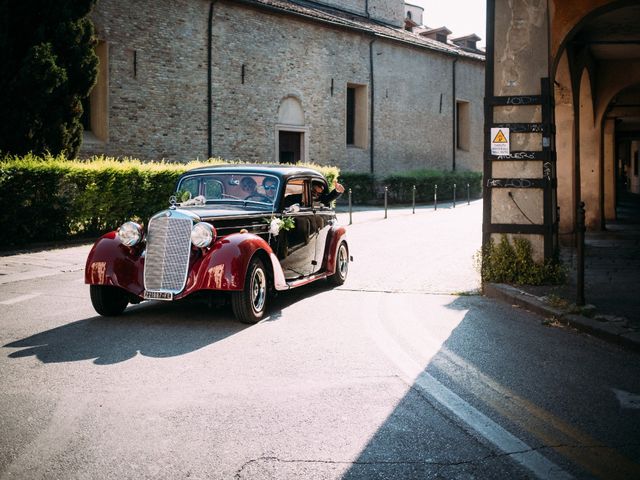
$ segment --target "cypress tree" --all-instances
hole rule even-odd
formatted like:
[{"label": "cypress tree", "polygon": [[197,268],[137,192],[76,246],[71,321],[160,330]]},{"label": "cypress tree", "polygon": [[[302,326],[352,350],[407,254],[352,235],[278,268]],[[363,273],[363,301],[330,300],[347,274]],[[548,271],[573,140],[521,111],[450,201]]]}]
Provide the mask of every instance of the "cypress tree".
[{"label": "cypress tree", "polygon": [[46,152],[54,154],[64,153],[71,158],[76,156],[81,145],[83,128],[81,121],[82,111],[82,100],[87,97],[97,78],[98,59],[95,53],[96,41],[93,24],[87,17],[96,0],[0,0],[0,153],[20,155],[30,152],[40,155]]}]

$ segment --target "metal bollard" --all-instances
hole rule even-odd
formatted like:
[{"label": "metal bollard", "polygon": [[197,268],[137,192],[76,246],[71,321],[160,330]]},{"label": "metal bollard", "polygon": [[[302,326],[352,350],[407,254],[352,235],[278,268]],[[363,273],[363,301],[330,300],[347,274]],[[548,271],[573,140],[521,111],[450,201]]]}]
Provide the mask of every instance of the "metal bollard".
[{"label": "metal bollard", "polygon": [[456,185],[454,182],[453,187],[453,208],[456,208]]},{"label": "metal bollard", "polygon": [[348,193],[349,211],[349,225],[353,224],[352,223],[352,190],[350,187]]},{"label": "metal bollard", "polygon": [[412,213],[415,214],[415,210],[416,192],[416,187],[414,184],[412,191]]},{"label": "metal bollard", "polygon": [[469,206],[470,204],[470,185],[467,183],[466,187],[467,191],[467,202]]},{"label": "metal bollard", "polygon": [[437,184],[435,184],[434,193],[434,210],[437,210],[437,192],[438,188]]},{"label": "metal bollard", "polygon": [[384,193],[384,207],[385,213],[384,217],[386,220],[387,216],[388,200],[388,187],[385,186]]},{"label": "metal bollard", "polygon": [[581,306],[585,305],[584,290],[584,240],[586,228],[585,227],[585,203],[581,201],[578,208],[576,223],[576,232],[577,274],[576,283],[577,287],[576,296],[576,305]]}]

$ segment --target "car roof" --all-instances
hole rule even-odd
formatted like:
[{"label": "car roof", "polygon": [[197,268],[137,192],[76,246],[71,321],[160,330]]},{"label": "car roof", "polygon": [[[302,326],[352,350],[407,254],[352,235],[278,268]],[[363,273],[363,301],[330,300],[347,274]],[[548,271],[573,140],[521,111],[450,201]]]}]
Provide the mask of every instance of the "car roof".
[{"label": "car roof", "polygon": [[201,167],[189,170],[181,175],[182,177],[194,174],[219,173],[258,174],[266,174],[273,175],[285,180],[290,177],[303,176],[309,176],[324,180],[324,176],[319,172],[311,168],[293,165],[286,165],[280,164],[276,165],[270,164],[222,164],[218,165]]}]

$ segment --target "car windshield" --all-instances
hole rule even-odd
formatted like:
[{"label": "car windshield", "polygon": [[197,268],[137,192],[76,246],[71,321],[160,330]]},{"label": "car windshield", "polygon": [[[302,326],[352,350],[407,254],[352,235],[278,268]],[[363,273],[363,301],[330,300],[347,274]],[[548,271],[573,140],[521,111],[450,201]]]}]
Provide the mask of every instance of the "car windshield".
[{"label": "car windshield", "polygon": [[204,197],[204,203],[232,202],[253,203],[271,208],[279,190],[279,179],[271,175],[260,173],[220,173],[195,174],[182,178],[177,187],[176,200],[181,203],[188,203],[197,197]]}]

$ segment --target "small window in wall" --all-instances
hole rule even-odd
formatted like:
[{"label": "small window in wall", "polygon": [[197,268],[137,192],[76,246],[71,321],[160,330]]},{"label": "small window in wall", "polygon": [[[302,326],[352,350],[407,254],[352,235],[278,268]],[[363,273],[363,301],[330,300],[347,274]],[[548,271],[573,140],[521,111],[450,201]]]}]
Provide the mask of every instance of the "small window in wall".
[{"label": "small window in wall", "polygon": [[447,36],[443,34],[436,34],[436,40],[439,42],[443,43],[447,43]]},{"label": "small window in wall", "polygon": [[108,47],[107,43],[103,41],[99,41],[96,47],[96,53],[99,59],[98,74],[96,82],[88,97],[83,102],[83,112],[82,121],[85,132],[85,140],[91,140],[106,141],[108,137],[108,71],[109,67],[108,62]]},{"label": "small window in wall", "polygon": [[366,85],[360,85],[348,84],[346,95],[346,144],[353,147],[366,148],[367,142],[368,118],[367,114],[368,110],[368,94]]},{"label": "small window in wall", "polygon": [[469,102],[461,101],[456,101],[456,146],[458,150],[469,151],[470,147],[470,106]]}]

